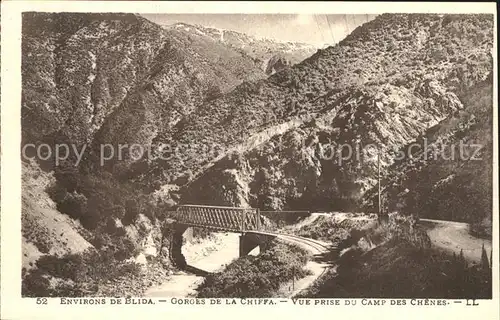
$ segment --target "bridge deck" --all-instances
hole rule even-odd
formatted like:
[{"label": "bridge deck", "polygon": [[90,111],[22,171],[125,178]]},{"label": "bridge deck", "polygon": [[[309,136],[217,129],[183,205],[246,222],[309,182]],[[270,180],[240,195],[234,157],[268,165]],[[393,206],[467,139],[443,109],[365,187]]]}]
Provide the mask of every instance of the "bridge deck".
[{"label": "bridge deck", "polygon": [[228,207],[216,206],[192,205],[182,205],[177,209],[176,217],[178,222],[187,225],[214,229],[219,230],[237,232],[243,232],[253,230],[259,230],[261,225],[259,209],[249,208]]}]

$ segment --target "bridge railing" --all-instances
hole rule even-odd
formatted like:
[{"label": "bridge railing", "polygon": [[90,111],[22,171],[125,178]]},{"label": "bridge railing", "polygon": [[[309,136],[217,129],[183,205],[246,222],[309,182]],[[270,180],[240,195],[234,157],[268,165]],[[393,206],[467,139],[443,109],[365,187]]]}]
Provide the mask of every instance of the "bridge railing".
[{"label": "bridge railing", "polygon": [[206,227],[215,229],[232,231],[236,232],[255,231],[260,230],[261,223],[260,218],[260,213],[258,209],[252,208],[227,207],[219,206],[190,205],[183,205],[177,208],[176,219],[179,223],[187,224],[193,226]]}]

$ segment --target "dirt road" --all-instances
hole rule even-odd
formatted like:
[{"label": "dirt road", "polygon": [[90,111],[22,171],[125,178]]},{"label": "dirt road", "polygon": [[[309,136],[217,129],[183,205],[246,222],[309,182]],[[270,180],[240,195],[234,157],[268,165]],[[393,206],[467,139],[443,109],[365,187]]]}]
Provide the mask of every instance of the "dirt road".
[{"label": "dirt road", "polygon": [[426,228],[433,245],[446,251],[458,253],[462,250],[465,258],[470,262],[475,263],[479,263],[481,258],[482,248],[483,243],[489,259],[491,258],[491,252],[492,244],[491,240],[477,238],[468,233],[469,227],[467,223],[447,221],[426,219],[420,219],[420,224]]},{"label": "dirt road", "polygon": [[313,259],[309,260],[304,268],[308,270],[312,273],[299,280],[283,284],[278,292],[277,297],[291,298],[295,296],[312,285],[314,281],[320,277],[330,266],[329,263],[317,261],[314,257],[327,253],[329,244],[321,241],[307,238],[290,235],[279,235],[280,238],[290,243],[294,243],[302,247],[313,255]]}]

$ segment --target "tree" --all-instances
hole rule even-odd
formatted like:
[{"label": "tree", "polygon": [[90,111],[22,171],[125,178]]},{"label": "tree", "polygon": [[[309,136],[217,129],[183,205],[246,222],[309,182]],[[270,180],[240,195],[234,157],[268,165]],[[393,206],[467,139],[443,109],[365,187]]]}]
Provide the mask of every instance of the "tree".
[{"label": "tree", "polygon": [[125,213],[123,217],[122,222],[124,225],[128,225],[132,223],[140,213],[138,204],[136,200],[134,199],[130,199],[126,201],[125,206]]},{"label": "tree", "polygon": [[461,249],[460,252],[458,259],[460,265],[464,267],[466,267],[467,264],[465,258],[464,259],[463,249]]},{"label": "tree", "polygon": [[87,198],[83,195],[76,192],[66,193],[65,198],[58,202],[57,208],[62,212],[68,215],[74,219],[79,219],[86,215],[87,209]]},{"label": "tree", "polygon": [[69,193],[73,192],[77,190],[81,183],[81,176],[79,172],[77,167],[76,167],[69,161],[65,160],[62,164],[54,169],[54,176],[58,184],[65,188]]},{"label": "tree", "polygon": [[489,270],[490,266],[490,261],[489,263],[488,257],[486,251],[484,247],[484,242],[482,246],[481,262],[480,267],[481,265],[481,269],[485,270]]}]

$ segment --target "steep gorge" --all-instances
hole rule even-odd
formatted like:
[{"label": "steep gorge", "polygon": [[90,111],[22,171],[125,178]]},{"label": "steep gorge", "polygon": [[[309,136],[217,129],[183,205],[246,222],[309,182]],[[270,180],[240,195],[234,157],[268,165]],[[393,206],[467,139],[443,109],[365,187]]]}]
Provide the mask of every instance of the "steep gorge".
[{"label": "steep gorge", "polygon": [[[261,64],[267,59],[279,61],[283,48],[297,48],[302,55],[302,46],[288,44],[272,54],[259,52],[267,46],[261,43],[254,53],[237,47],[239,34],[223,33],[224,41],[209,35],[207,29],[186,30],[185,26],[164,28],[136,15],[110,14],[70,14],[26,13],[23,18],[23,54],[22,131],[24,143],[65,143],[90,146],[81,165],[76,169],[71,161],[55,169],[55,182],[47,188],[58,210],[81,222],[83,231],[98,249],[112,247],[119,252],[138,253],[130,238],[144,250],[152,244],[161,250],[158,227],[164,213],[176,204],[189,203],[256,207],[266,209],[345,210],[372,210],[377,205],[373,196],[378,153],[381,159],[385,197],[384,203],[389,210],[441,212],[443,217],[457,210],[457,203],[442,209],[440,200],[449,196],[456,181],[469,186],[458,193],[481,193],[491,165],[491,147],[484,162],[451,165],[449,170],[439,169],[444,163],[431,164],[432,169],[412,172],[410,163],[396,160],[398,152],[424,136],[449,143],[465,140],[491,142],[491,106],[487,82],[492,69],[493,15],[441,15],[385,14],[359,27],[337,45],[321,50],[298,64],[290,57],[291,65],[267,73]],[[111,159],[101,168],[99,151],[102,144],[151,146],[153,157],[134,161],[127,152],[122,159]],[[434,197],[427,206],[400,205],[398,198],[415,180],[419,186],[419,197]],[[487,218],[488,208],[485,204],[476,211],[451,218]],[[51,159],[42,166],[46,170],[54,169]],[[24,210],[27,222],[34,214],[29,210]],[[433,174],[432,187],[424,183]],[[27,204],[32,195],[25,187]],[[25,173],[29,175],[31,163],[26,163]]]}]

